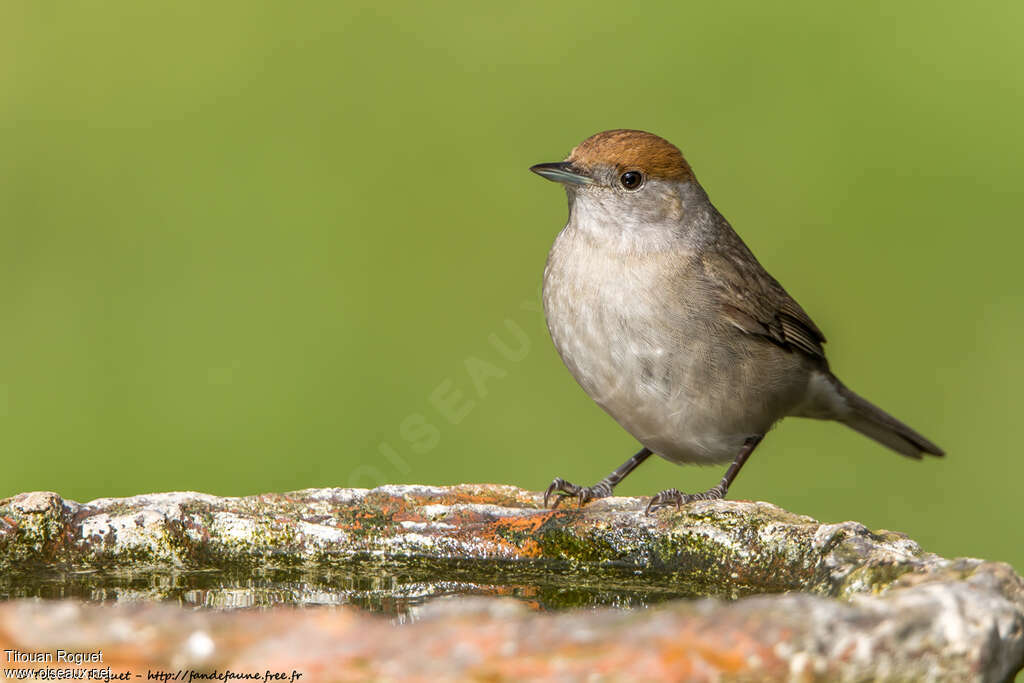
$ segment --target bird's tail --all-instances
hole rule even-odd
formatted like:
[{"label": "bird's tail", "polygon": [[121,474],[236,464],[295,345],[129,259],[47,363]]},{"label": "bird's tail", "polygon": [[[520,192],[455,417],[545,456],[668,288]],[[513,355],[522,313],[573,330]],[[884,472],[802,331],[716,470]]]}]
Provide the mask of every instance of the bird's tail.
[{"label": "bird's tail", "polygon": [[837,419],[853,429],[903,455],[920,460],[923,453],[943,457],[944,451],[925,437],[847,388],[837,379],[833,378],[836,388],[850,409]]}]

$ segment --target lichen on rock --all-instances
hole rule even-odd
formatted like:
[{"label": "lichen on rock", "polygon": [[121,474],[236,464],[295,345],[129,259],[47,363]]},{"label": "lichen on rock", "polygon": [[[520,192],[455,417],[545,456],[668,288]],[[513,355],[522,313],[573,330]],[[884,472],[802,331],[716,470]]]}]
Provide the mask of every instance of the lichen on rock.
[{"label": "lichen on rock", "polygon": [[[656,629],[658,622],[688,638],[699,632],[740,640],[744,660],[728,671],[768,679],[771,671],[832,677],[916,679],[920,675],[955,681],[959,673],[978,680],[1002,680],[1024,665],[1024,581],[1006,565],[971,559],[949,560],[927,552],[901,533],[871,530],[855,522],[824,524],[761,502],[705,501],[647,516],[641,499],[603,498],[581,509],[544,510],[539,494],[508,486],[464,485],[451,487],[389,486],[372,489],[318,489],[240,498],[223,498],[197,493],[164,493],[77,503],[46,492],[25,493],[0,502],[0,594],[13,597],[62,595],[101,600],[169,600],[217,606],[356,603],[385,610],[405,620],[421,618],[425,599],[450,594],[513,595],[526,607],[666,604],[647,613],[587,612],[604,627],[608,648],[591,653],[597,659],[612,652],[616,628]],[[516,611],[509,619],[544,624],[577,617]],[[673,598],[744,598],[736,600],[666,601]],[[571,639],[553,637],[552,648],[570,647]],[[432,619],[444,619],[443,608],[431,608]],[[473,623],[487,621],[478,609]],[[533,647],[517,640],[515,648]]]}]

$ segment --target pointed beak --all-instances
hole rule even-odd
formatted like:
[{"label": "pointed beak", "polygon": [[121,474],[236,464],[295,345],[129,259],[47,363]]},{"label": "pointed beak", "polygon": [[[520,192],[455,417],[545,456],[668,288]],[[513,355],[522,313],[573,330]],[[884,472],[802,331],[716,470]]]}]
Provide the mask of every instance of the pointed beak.
[{"label": "pointed beak", "polygon": [[583,185],[593,184],[594,180],[580,171],[569,162],[556,162],[539,164],[529,167],[531,171],[547,179],[564,184]]}]

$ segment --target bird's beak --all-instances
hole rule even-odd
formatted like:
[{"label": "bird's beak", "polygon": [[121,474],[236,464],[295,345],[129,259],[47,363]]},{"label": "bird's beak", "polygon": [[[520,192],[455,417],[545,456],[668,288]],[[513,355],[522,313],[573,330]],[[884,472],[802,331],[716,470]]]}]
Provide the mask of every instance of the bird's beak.
[{"label": "bird's beak", "polygon": [[584,185],[591,184],[595,181],[590,177],[584,174],[569,162],[556,162],[539,164],[529,167],[531,171],[547,179],[564,184]]}]

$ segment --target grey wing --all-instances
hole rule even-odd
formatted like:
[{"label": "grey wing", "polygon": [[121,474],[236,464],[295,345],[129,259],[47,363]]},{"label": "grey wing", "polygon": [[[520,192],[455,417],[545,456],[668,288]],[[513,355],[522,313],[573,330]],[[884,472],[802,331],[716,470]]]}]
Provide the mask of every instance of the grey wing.
[{"label": "grey wing", "polygon": [[735,326],[746,333],[762,337],[785,348],[795,349],[821,360],[825,358],[822,345],[825,341],[824,335],[802,308],[756,260],[744,244],[737,237],[737,243],[725,253],[721,251],[704,254],[701,258],[705,275],[712,286],[720,291],[723,315]]}]

